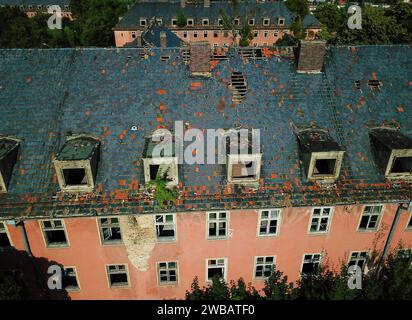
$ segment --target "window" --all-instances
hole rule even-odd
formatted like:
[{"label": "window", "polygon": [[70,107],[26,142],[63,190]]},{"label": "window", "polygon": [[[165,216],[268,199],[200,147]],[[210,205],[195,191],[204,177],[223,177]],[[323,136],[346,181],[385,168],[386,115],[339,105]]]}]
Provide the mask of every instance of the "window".
[{"label": "window", "polygon": [[68,246],[68,242],[66,236],[63,220],[45,220],[40,222],[46,244],[47,247],[51,247]]},{"label": "window", "polygon": [[108,278],[109,286],[109,287],[113,288],[120,287],[128,287],[129,285],[128,273],[127,266],[123,264],[121,265],[110,265],[106,266],[106,270]]},{"label": "window", "polygon": [[220,258],[218,259],[207,259],[207,281],[211,282],[213,278],[213,277],[217,275],[221,280],[226,280],[226,259],[224,258]]},{"label": "window", "polygon": [[269,26],[270,24],[270,19],[268,18],[264,18],[263,21],[263,25],[265,26]]},{"label": "window", "polygon": [[278,25],[283,26],[285,22],[284,18],[278,18]]},{"label": "window", "polygon": [[[232,98],[235,102],[239,102],[243,101],[246,96],[247,90],[247,85],[245,76],[240,72],[234,71],[231,75],[231,87],[233,95],[233,98]],[[245,175],[249,176],[251,173],[253,176],[253,171],[256,164],[256,163],[251,162],[253,163],[249,163],[239,164],[238,165],[236,169],[235,175],[237,173],[241,175]],[[248,168],[246,171],[243,169]],[[247,170],[250,173],[246,173]]]},{"label": "window", "polygon": [[38,5],[37,8],[38,10],[42,10],[42,5]]},{"label": "window", "polygon": [[400,248],[399,250],[398,248],[397,255],[401,258],[409,259],[412,255],[412,249],[410,249]]},{"label": "window", "polygon": [[218,24],[219,26],[223,26],[223,19],[218,18],[220,19],[218,19]]},{"label": "window", "polygon": [[373,80],[368,80],[367,84],[371,89],[372,90],[376,92],[379,92],[381,87],[383,86],[383,83],[380,81],[375,79]]},{"label": "window", "polygon": [[355,79],[354,84],[355,89],[360,90],[361,88],[361,81],[360,80],[356,80]]},{"label": "window", "polygon": [[71,291],[75,291],[80,290],[76,273],[76,271],[75,267],[66,267],[63,269],[62,278],[62,287],[64,290]]},{"label": "window", "polygon": [[378,205],[376,206],[365,206],[364,209],[359,226],[358,230],[362,231],[373,230],[377,230],[380,220],[381,216],[382,206]]},{"label": "window", "polygon": [[412,213],[411,215],[409,221],[407,225],[407,229],[412,229]]},{"label": "window", "polygon": [[131,31],[131,35],[133,39],[136,38],[136,33],[134,30],[132,33]]},{"label": "window", "polygon": [[390,171],[390,174],[396,174],[394,175],[405,174],[411,174],[412,172],[412,156],[398,156],[394,155],[392,165],[392,167]]},{"label": "window", "polygon": [[156,24],[159,26],[161,26],[163,24],[163,20],[161,18],[157,18],[156,20]]},{"label": "window", "polygon": [[255,267],[254,278],[259,279],[264,279],[270,277],[273,272],[274,272],[275,264],[275,257],[273,256],[267,256],[265,257],[256,257],[255,260]]},{"label": "window", "polygon": [[103,244],[109,244],[120,243],[122,242],[121,231],[120,227],[119,218],[115,217],[110,217],[106,218],[100,218],[98,219],[101,238]]},{"label": "window", "polygon": [[187,31],[184,31],[183,33],[183,37],[186,38],[187,38],[188,34]]},{"label": "window", "polygon": [[8,190],[8,185],[11,178],[14,166],[17,160],[19,145],[19,140],[12,138],[0,138],[0,166],[1,170],[0,171],[0,193],[6,193]]},{"label": "window", "polygon": [[177,284],[178,282],[178,271],[177,262],[173,261],[174,262],[161,262],[157,263],[158,275],[158,280],[160,285],[164,285]]},{"label": "window", "polygon": [[202,25],[204,26],[208,26],[209,24],[209,19],[202,19]]},{"label": "window", "polygon": [[[230,36],[229,35],[228,31],[224,31],[224,35],[222,35],[226,38]],[[224,44],[225,46],[227,45],[225,44]]]},{"label": "window", "polygon": [[217,38],[219,34],[219,32],[218,31],[214,31],[213,35],[214,33],[214,38]]},{"label": "window", "polygon": [[358,266],[361,268],[362,272],[364,271],[368,258],[368,252],[352,252],[352,253],[349,260],[348,267],[353,266]]},{"label": "window", "polygon": [[274,236],[278,234],[278,231],[280,223],[280,210],[278,209],[269,209],[267,210],[261,210],[260,212],[259,223],[259,228],[258,235],[261,236]]},{"label": "window", "polygon": [[171,19],[171,25],[174,27],[178,26],[177,25],[177,19]]},{"label": "window", "polygon": [[194,20],[192,19],[187,19],[187,25],[189,26],[193,26],[194,24]]},{"label": "window", "polygon": [[141,18],[140,21],[140,26],[146,26],[147,21],[146,20],[145,18]]},{"label": "window", "polygon": [[203,34],[204,38],[207,38],[208,36],[208,32],[206,31],[205,30]]},{"label": "window", "polygon": [[320,267],[321,255],[322,254],[305,254],[303,260],[303,262],[301,272],[302,276],[313,274]]},{"label": "window", "polygon": [[249,19],[248,22],[249,25],[252,26],[255,24],[255,19]]},{"label": "window", "polygon": [[264,31],[264,37],[267,38],[269,33],[267,32],[269,31]]},{"label": "window", "polygon": [[278,31],[276,31],[275,30],[274,35],[275,38],[278,37]]},{"label": "window", "polygon": [[256,32],[258,31],[254,32],[254,36],[255,38],[258,37],[258,32]]},{"label": "window", "polygon": [[173,214],[161,214],[159,215],[155,215],[155,220],[156,230],[157,240],[160,241],[174,241],[176,238],[176,232],[175,215]]},{"label": "window", "polygon": [[193,32],[193,37],[196,38],[198,37],[198,32],[196,31]]},{"label": "window", "polygon": [[326,233],[329,231],[329,227],[331,218],[331,213],[332,209],[330,208],[314,208],[312,214],[309,230],[309,233]]},{"label": "window", "polygon": [[5,223],[4,222],[0,222],[0,247],[11,247],[11,242],[8,235]]},{"label": "window", "polygon": [[211,239],[222,238],[226,238],[228,235],[228,213],[226,212],[209,212],[208,215],[208,238]]},{"label": "window", "polygon": [[240,19],[236,18],[236,20],[235,18],[233,22],[235,26],[238,26],[240,23]]}]

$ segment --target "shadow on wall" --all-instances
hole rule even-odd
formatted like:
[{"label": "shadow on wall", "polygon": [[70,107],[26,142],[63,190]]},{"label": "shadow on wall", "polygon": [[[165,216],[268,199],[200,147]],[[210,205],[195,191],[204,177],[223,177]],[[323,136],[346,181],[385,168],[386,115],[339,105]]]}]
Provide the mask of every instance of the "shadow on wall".
[{"label": "shadow on wall", "polygon": [[63,289],[50,290],[48,287],[48,279],[53,275],[47,273],[49,267],[54,265],[60,267],[63,271],[63,267],[60,263],[41,257],[30,257],[26,251],[17,250],[14,248],[8,248],[6,249],[0,248],[0,300],[69,300],[70,298],[67,291]]}]

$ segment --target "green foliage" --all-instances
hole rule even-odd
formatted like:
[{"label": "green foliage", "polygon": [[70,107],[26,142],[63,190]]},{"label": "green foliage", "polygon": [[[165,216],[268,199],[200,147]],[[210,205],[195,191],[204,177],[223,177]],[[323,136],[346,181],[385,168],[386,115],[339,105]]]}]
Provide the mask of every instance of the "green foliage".
[{"label": "green foliage", "polygon": [[252,35],[251,28],[246,24],[245,23],[239,31],[240,38],[239,43],[240,46],[245,46],[243,47],[249,46],[250,42],[253,38],[253,33]]},{"label": "green foliage", "polygon": [[168,182],[165,177],[161,177],[158,173],[155,180],[151,180],[148,184],[149,187],[154,187],[155,189],[154,193],[154,197],[158,203],[159,206],[167,207],[168,204],[171,203],[175,204],[177,199],[179,196],[178,192],[175,187],[169,188],[171,187],[167,187],[167,182]]},{"label": "green foliage", "polygon": [[180,27],[185,27],[187,22],[187,19],[182,8],[180,8],[177,13],[177,26]]},{"label": "green foliage", "polygon": [[266,299],[271,300],[290,300],[293,296],[293,283],[288,281],[287,276],[283,276],[283,273],[275,269],[273,273],[269,278],[265,280],[265,286],[263,289]]},{"label": "green foliage", "polygon": [[284,34],[282,38],[281,38],[276,41],[276,45],[281,46],[293,46],[297,45],[298,41],[296,38],[288,34]]},{"label": "green foliage", "polygon": [[309,14],[309,8],[307,0],[287,0],[285,3],[285,4],[289,10],[293,13],[294,13],[303,19],[303,18]]},{"label": "green foliage", "polygon": [[340,9],[336,4],[330,3],[325,3],[317,6],[314,15],[322,24],[327,30],[331,32],[335,32],[347,22],[348,17],[344,10]]},{"label": "green foliage", "polygon": [[291,25],[291,27],[290,28],[293,33],[294,37],[297,39],[304,39],[305,37],[305,31],[303,27],[302,19],[300,17],[298,15]]},{"label": "green foliage", "polygon": [[2,272],[0,275],[0,300],[23,300],[28,298],[29,294],[28,290],[24,284],[19,277],[11,272]]}]

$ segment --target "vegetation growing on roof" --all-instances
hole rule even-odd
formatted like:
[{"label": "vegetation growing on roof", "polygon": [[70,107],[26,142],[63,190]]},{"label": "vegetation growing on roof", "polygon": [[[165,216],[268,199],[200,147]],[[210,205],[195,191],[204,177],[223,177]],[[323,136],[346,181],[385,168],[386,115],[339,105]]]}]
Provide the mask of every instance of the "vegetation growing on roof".
[{"label": "vegetation growing on roof", "polygon": [[175,186],[172,187],[167,185],[170,180],[167,179],[167,172],[162,175],[158,173],[155,180],[152,180],[146,184],[146,187],[153,190],[154,197],[157,202],[159,207],[166,207],[171,204],[175,204],[179,196],[179,194]]}]

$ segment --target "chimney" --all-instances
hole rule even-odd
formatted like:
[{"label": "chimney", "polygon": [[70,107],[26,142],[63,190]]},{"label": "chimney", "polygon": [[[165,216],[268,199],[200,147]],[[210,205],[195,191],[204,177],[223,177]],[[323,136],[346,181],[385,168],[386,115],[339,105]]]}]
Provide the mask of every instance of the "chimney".
[{"label": "chimney", "polygon": [[143,46],[142,43],[142,33],[141,31],[137,31],[136,36],[137,47],[141,47]]},{"label": "chimney", "polygon": [[180,6],[181,8],[185,8],[186,4],[186,0],[180,0]]},{"label": "chimney", "polygon": [[297,64],[297,73],[318,73],[322,72],[326,51],[326,42],[318,40],[314,41],[309,41],[301,40],[297,49],[295,56]]},{"label": "chimney", "polygon": [[204,0],[204,6],[205,8],[209,8],[210,6],[210,0]]},{"label": "chimney", "polygon": [[190,45],[190,59],[189,66],[192,76],[209,77],[211,76],[210,69],[210,58],[211,54],[210,45],[208,42],[198,42]]},{"label": "chimney", "polygon": [[167,39],[166,32],[162,31],[160,33],[160,46],[163,48],[167,47]]}]

